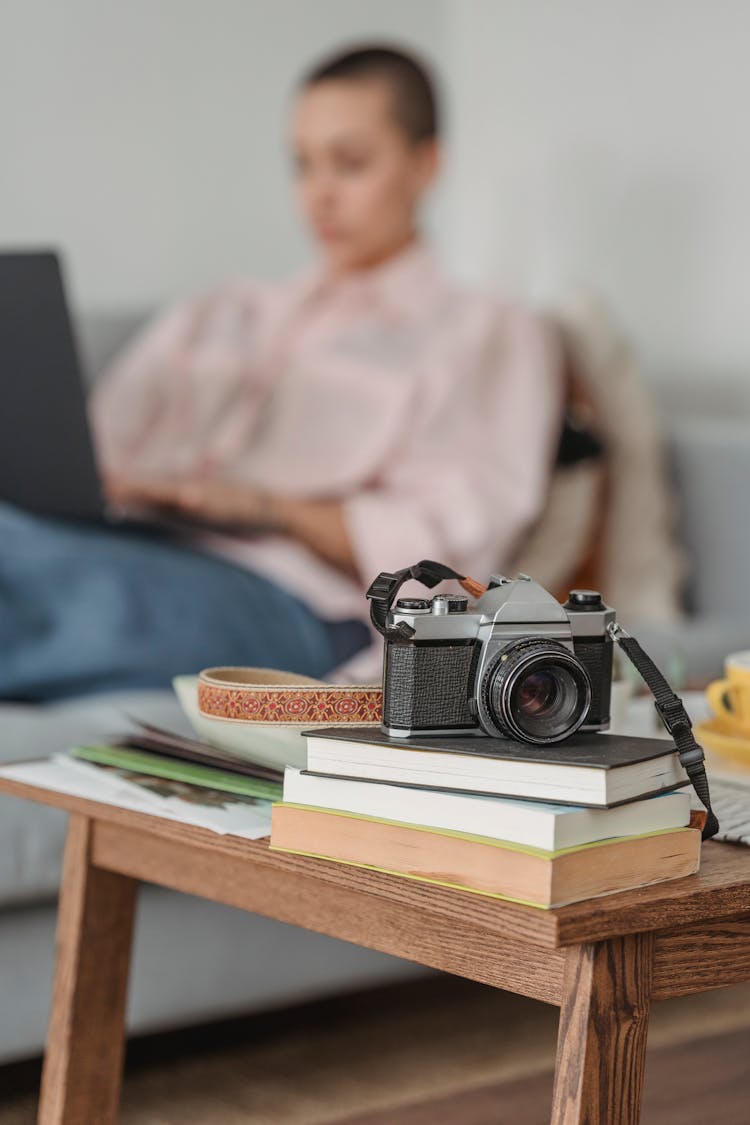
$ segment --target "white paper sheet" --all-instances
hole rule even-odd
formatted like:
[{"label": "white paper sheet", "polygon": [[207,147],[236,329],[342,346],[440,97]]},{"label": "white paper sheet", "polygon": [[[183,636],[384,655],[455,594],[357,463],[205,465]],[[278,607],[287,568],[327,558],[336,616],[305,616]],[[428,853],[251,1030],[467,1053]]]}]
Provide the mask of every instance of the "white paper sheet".
[{"label": "white paper sheet", "polygon": [[0,767],[0,777],[98,802],[205,828],[222,835],[234,835],[249,839],[258,839],[269,835],[271,827],[271,802],[250,798],[242,798],[197,786],[188,786],[142,775],[143,784],[132,779],[135,775],[121,776],[117,770],[105,770],[85,762],[62,755],[57,755],[52,758]]}]

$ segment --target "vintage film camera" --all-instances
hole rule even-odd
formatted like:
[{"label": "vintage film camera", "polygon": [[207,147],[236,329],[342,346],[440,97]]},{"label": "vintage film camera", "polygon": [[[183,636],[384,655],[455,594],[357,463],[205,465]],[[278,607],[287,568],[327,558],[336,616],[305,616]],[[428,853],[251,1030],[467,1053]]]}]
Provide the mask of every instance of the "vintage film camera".
[{"label": "vintage film camera", "polygon": [[594,591],[574,590],[564,605],[525,574],[513,579],[494,574],[486,590],[471,604],[466,594],[438,594],[431,598],[395,598],[400,586],[408,577],[418,577],[427,585],[435,585],[442,576],[427,572],[420,574],[381,574],[368,590],[373,620],[385,638],[383,682],[383,728],[390,736],[471,734],[513,738],[536,744],[560,742],[578,730],[601,731],[609,725],[613,641],[607,627],[615,622],[615,614]]},{"label": "vintage film camera", "polygon": [[[657,712],[674,741],[678,757],[706,810],[703,839],[716,835],[720,826],[712,809],[703,751],[693,735],[691,720],[681,700],[637,640],[616,622],[615,613],[594,590],[573,590],[564,606],[526,574],[513,579],[494,574],[487,587],[433,560],[425,560],[395,573],[381,572],[367,591],[372,622],[384,638],[383,697],[382,728],[390,736],[483,735],[519,740],[538,745],[559,743],[578,731],[602,731],[608,727],[614,640],[618,643],[651,691]],[[438,594],[431,598],[396,598],[402,584],[414,578],[430,589],[446,579],[457,579],[467,594]]]}]

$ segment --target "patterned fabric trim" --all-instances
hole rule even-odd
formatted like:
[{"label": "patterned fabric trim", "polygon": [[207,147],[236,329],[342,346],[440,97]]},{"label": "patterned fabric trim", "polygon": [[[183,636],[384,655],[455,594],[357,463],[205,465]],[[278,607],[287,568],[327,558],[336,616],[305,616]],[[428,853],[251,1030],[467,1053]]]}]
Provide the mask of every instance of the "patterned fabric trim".
[{"label": "patterned fabric trim", "polygon": [[200,712],[209,717],[267,723],[321,724],[356,723],[370,725],[380,723],[382,714],[382,689],[370,687],[303,687],[270,689],[266,686],[218,686],[198,682],[198,700]]}]

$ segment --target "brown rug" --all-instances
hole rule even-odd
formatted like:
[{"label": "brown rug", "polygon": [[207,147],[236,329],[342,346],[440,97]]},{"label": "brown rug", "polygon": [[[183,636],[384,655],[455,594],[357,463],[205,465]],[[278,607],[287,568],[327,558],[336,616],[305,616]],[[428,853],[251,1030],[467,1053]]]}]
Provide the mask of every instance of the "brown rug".
[{"label": "brown rug", "polygon": [[[333,1122],[369,1125],[481,1125],[506,1121],[528,1125],[547,1120],[558,1010],[450,977],[435,978],[186,1033],[136,1042],[131,1049],[123,1093],[121,1125],[329,1125]],[[649,1041],[645,1121],[653,1125],[671,1125],[680,1110],[680,1125],[719,1120],[725,1125],[746,1125],[750,1116],[750,985],[655,1005]],[[30,1084],[36,1075],[28,1069],[0,1072],[0,1120],[3,1125],[33,1125],[36,1100]],[[687,1055],[676,1044],[717,1036],[708,1043],[691,1046]],[[744,1115],[736,1116],[742,1100]]]}]

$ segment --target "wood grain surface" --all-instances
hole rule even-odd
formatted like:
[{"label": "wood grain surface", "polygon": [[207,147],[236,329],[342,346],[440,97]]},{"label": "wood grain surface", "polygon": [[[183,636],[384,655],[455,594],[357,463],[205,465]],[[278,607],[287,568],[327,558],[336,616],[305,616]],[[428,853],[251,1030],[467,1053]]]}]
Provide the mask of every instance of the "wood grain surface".
[{"label": "wood grain surface", "polygon": [[187,842],[176,848],[171,840],[121,826],[102,823],[95,826],[92,856],[96,864],[132,877],[194,894],[398,956],[435,968],[554,1004],[560,1001],[564,960],[563,950],[546,949],[501,936],[478,925],[470,908],[449,917],[431,910],[428,897],[420,910],[414,904],[373,893],[365,872],[348,869],[365,877],[326,887],[322,894],[319,880],[306,873],[306,862],[293,871],[248,862],[244,856],[217,853]]},{"label": "wood grain surface", "polygon": [[750,980],[750,916],[743,916],[655,934],[655,943],[652,997],[656,1000],[701,992]]},{"label": "wood grain surface", "polygon": [[633,1125],[639,1118],[650,999],[693,992],[750,979],[750,850],[718,844],[704,845],[700,874],[547,912],[322,860],[271,852],[267,841],[248,841],[0,778],[0,791],[69,810],[71,816],[58,921],[58,958],[39,1121],[44,1125],[107,1125],[115,1121],[122,1063],[124,1013],[137,882],[147,881],[235,906],[561,1006],[553,1112],[553,1125]]},{"label": "wood grain surface", "polygon": [[58,910],[57,961],[39,1111],[39,1125],[107,1125],[116,1121],[124,1047],[124,1020],[137,883],[127,877],[92,867],[90,862],[91,822],[81,815],[73,815],[70,821],[65,855],[62,891]]},{"label": "wood grain surface", "polygon": [[563,986],[553,1098],[552,1125],[637,1125],[640,1115],[649,1013],[653,942],[652,934],[640,934],[577,947],[567,951]]},{"label": "wood grain surface", "polygon": [[172,841],[178,848],[190,845],[199,856],[197,872],[210,856],[233,857],[260,871],[274,872],[280,888],[286,877],[301,876],[316,883],[321,893],[337,888],[346,888],[453,922],[469,919],[478,929],[517,941],[549,948],[599,941],[628,933],[676,928],[750,913],[750,849],[709,842],[702,847],[701,870],[698,875],[546,911],[434,886],[425,886],[402,878],[343,866],[336,863],[270,852],[267,841],[248,841],[214,834],[206,830],[69,796],[0,778],[0,791],[91,816],[101,824],[120,825],[146,833],[149,837]]}]

